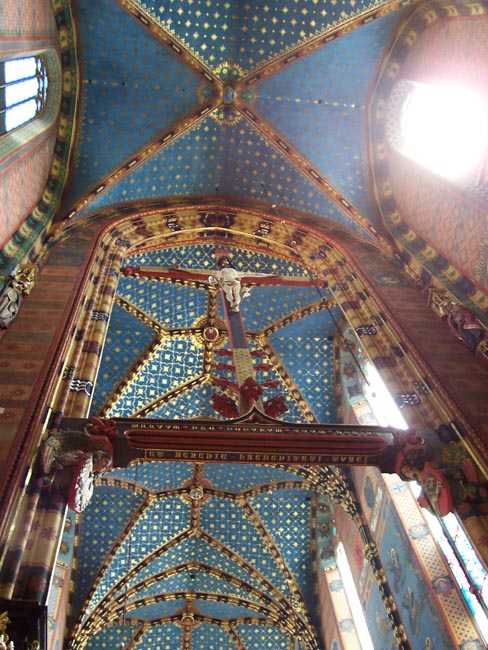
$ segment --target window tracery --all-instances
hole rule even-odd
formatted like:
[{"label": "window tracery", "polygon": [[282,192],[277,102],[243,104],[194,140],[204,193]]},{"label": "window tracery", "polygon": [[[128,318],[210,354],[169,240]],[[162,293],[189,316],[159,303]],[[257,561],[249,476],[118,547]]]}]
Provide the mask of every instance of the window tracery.
[{"label": "window tracery", "polygon": [[37,55],[3,61],[0,67],[1,90],[0,95],[0,135],[5,134],[34,119],[42,113],[46,103],[48,80],[46,64],[41,56]]}]

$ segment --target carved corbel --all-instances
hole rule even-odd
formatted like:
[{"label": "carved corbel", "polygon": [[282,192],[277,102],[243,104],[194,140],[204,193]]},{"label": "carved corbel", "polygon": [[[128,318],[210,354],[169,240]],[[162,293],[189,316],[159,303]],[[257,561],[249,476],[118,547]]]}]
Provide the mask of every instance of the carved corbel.
[{"label": "carved corbel", "polygon": [[19,265],[16,269],[7,279],[0,294],[0,329],[7,329],[9,325],[17,315],[23,298],[29,295],[36,282],[36,267],[32,265]]},{"label": "carved corbel", "polygon": [[46,486],[53,490],[67,493],[69,507],[77,513],[82,512],[90,501],[93,491],[95,479],[100,475],[112,467],[113,457],[113,449],[110,439],[114,434],[115,429],[112,420],[104,421],[98,418],[91,418],[88,422],[83,431],[52,431],[42,447],[40,460],[41,470],[45,477]]}]

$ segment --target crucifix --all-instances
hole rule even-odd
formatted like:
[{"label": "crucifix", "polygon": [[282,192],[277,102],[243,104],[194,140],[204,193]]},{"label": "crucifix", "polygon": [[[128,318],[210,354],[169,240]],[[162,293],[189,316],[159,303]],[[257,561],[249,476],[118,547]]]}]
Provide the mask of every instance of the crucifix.
[{"label": "crucifix", "polygon": [[[174,281],[196,280],[221,290],[231,350],[233,355],[239,404],[226,420],[171,420],[128,418],[96,422],[94,432],[99,435],[100,430],[107,429],[113,452],[114,467],[121,467],[136,459],[205,462],[262,463],[284,466],[288,464],[375,465],[385,472],[393,472],[404,433],[375,426],[361,426],[287,423],[267,413],[260,399],[261,392],[254,376],[253,360],[249,348],[240,310],[241,300],[247,296],[251,285],[326,286],[324,281],[300,277],[284,277],[274,274],[241,273],[234,268],[228,255],[223,253],[218,256],[215,271],[186,270],[178,268],[125,267],[123,271],[127,276],[144,277]],[[93,432],[93,426],[82,420],[63,419],[62,429]]]},{"label": "crucifix", "polygon": [[[453,504],[449,467],[436,459],[444,451],[435,431],[417,433],[374,426],[306,423],[293,424],[276,418],[282,413],[270,413],[260,398],[262,390],[255,380],[252,355],[249,348],[240,310],[241,300],[249,295],[249,286],[263,284],[325,286],[325,282],[301,277],[281,277],[275,274],[248,274],[237,271],[226,254],[218,258],[215,272],[127,267],[122,270],[127,275],[182,281],[198,280],[221,290],[236,379],[234,386],[239,396],[239,407],[231,400],[234,410],[224,420],[210,419],[175,420],[127,418],[81,420],[69,418],[63,419],[61,432],[53,434],[46,443],[43,452],[44,470],[47,475],[51,468],[65,470],[77,463],[75,473],[70,479],[71,506],[81,510],[90,497],[94,475],[111,467],[123,467],[136,460],[154,461],[256,463],[281,466],[292,465],[372,465],[386,473],[396,473],[405,478],[417,478],[440,516],[450,512]],[[469,464],[469,458],[463,458],[465,478],[473,484],[479,483],[476,468]]]},{"label": "crucifix", "polygon": [[[229,416],[243,415],[255,404],[259,404],[259,396],[262,390],[255,381],[252,356],[249,350],[245,329],[240,310],[241,301],[250,295],[252,286],[264,285],[306,286],[326,287],[325,281],[319,278],[307,278],[299,276],[281,276],[275,273],[239,272],[233,265],[229,254],[225,251],[216,251],[216,269],[211,271],[191,270],[176,268],[163,269],[151,267],[141,267],[127,266],[122,269],[124,275],[160,279],[166,278],[170,279],[206,281],[213,288],[221,289],[222,293],[225,317],[234,364],[239,400],[239,409],[233,413],[229,405]],[[273,406],[275,415],[280,410],[276,401]],[[226,405],[221,404],[220,409]]]}]

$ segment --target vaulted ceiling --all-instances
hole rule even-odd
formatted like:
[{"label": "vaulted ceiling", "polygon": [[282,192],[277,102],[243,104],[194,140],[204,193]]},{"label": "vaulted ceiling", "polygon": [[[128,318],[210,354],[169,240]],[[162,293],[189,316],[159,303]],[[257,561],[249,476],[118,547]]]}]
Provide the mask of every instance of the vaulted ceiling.
[{"label": "vaulted ceiling", "polygon": [[[372,3],[341,0],[246,3],[239,0],[180,0],[139,2],[135,0],[74,0],[81,82],[76,137],[71,158],[71,175],[58,216],[74,223],[124,205],[140,206],[204,196],[244,206],[257,205],[275,215],[282,209],[292,210],[320,228],[342,231],[367,242],[382,244],[382,228],[368,172],[368,106],[379,64],[404,11],[398,2]],[[324,647],[317,611],[316,573],[321,563],[332,561],[333,545],[330,505],[325,496],[328,471],[247,466],[154,463],[117,470],[101,479],[90,506],[80,518],[77,540],[72,647],[168,649],[272,650]],[[212,407],[211,396],[234,377],[222,305],[207,286],[123,277],[119,281],[91,412],[111,417],[222,418]],[[284,396],[288,408],[283,420],[331,422],[338,420],[334,390],[334,339],[341,316],[315,287],[257,286],[242,304],[242,314],[259,382],[267,387],[265,397]],[[172,247],[143,250],[125,259],[125,265],[211,269],[221,242],[210,238]],[[224,244],[238,270],[308,276],[301,259],[230,242]],[[203,330],[210,321],[220,331],[217,340],[206,339]]]},{"label": "vaulted ceiling", "polygon": [[[144,648],[262,648],[291,648],[299,636],[304,647],[321,648],[316,581],[317,572],[322,564],[333,562],[333,531],[327,474],[314,469],[159,462],[132,466],[109,473],[100,479],[91,503],[80,519],[76,548],[77,566],[75,580],[76,647],[111,648],[118,642]],[[213,407],[212,395],[221,394],[234,400],[235,368],[221,299],[204,279],[215,264],[215,242],[205,242],[146,251],[129,256],[124,262],[132,267],[203,269],[202,282],[130,277],[120,278],[92,404],[92,414],[113,417],[149,417],[169,419],[223,419]],[[288,408],[282,419],[291,422],[337,422],[334,387],[334,338],[341,315],[315,286],[299,287],[265,285],[252,287],[251,295],[241,302],[241,312],[254,364],[255,379],[263,389],[263,403],[282,395]],[[249,273],[274,273],[307,279],[307,271],[300,263],[272,254],[230,245],[225,247],[237,267]],[[218,335],[207,336],[208,328],[218,329]]]},{"label": "vaulted ceiling", "polygon": [[[328,498],[317,496],[317,477],[269,467],[245,465],[237,469],[232,465],[157,462],[112,472],[97,488],[92,503],[81,519],[74,606],[78,615],[77,647],[96,648],[135,647],[147,649],[214,648],[221,650],[238,648],[259,649],[322,648],[323,644],[319,634],[316,580],[319,563],[314,541],[317,534],[317,507],[330,513]],[[333,552],[331,533],[322,544],[330,557]]]},{"label": "vaulted ceiling", "polygon": [[132,0],[102,0],[96,4],[83,0],[74,1],[82,75],[76,139],[71,162],[72,172],[59,217],[77,219],[122,203],[198,195],[226,196],[242,202],[253,200],[307,213],[323,223],[337,226],[369,241],[375,241],[374,228],[380,227],[378,211],[370,185],[368,159],[367,106],[382,55],[403,12],[397,2],[358,2],[351,0],[252,3],[195,1],[143,2]]}]

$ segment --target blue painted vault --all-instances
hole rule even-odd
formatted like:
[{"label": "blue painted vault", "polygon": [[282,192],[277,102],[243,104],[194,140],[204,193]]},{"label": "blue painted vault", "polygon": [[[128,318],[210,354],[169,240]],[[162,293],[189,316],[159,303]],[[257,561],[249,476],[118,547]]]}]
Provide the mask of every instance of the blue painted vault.
[{"label": "blue painted vault", "polygon": [[[260,647],[291,648],[298,634],[309,647],[321,647],[317,616],[315,524],[318,493],[305,472],[261,466],[178,463],[147,463],[116,470],[101,478],[90,505],[79,519],[74,597],[75,641],[85,648],[110,648],[129,641],[145,648],[256,648]],[[212,394],[221,390],[222,378],[235,379],[221,300],[211,300],[209,285],[197,289],[192,282],[180,284],[148,278],[124,277],[120,279],[92,405],[92,414],[119,417],[192,418],[223,418],[212,407]],[[337,308],[328,310],[317,287],[254,286],[250,296],[240,303],[258,383],[266,387],[266,397],[284,396],[288,410],[282,418],[291,422],[304,422],[312,412],[314,421],[334,422],[333,367],[333,340],[340,317]],[[126,265],[166,269],[171,267],[213,269],[215,244],[211,242],[142,252],[125,259]],[[237,267],[247,271],[308,277],[301,264],[266,253],[228,246],[228,251]],[[219,334],[214,343],[203,340],[201,325],[211,319],[218,324]]]},{"label": "blue painted vault", "polygon": [[[72,158],[73,179],[64,196],[60,220],[87,221],[101,211],[117,211],[118,206],[205,196],[230,197],[244,207],[248,202],[300,211],[326,230],[331,227],[371,244],[382,228],[368,173],[366,114],[379,63],[405,10],[399,2],[337,0],[251,3],[238,0],[148,0],[73,0],[81,75],[79,114]],[[90,506],[79,519],[75,550],[72,633],[72,648],[115,648],[236,650],[324,648],[317,611],[316,573],[318,569],[316,539],[317,482],[301,470],[253,466],[153,463],[113,471],[101,478]],[[207,287],[122,276],[118,286],[92,404],[92,413],[109,417],[222,418],[212,407],[212,395],[234,377],[221,302],[212,300]],[[313,287],[258,286],[242,304],[242,314],[258,381],[266,387],[266,398],[282,396],[288,408],[282,419],[292,422],[335,422],[333,343],[341,313],[324,307],[323,296]],[[124,261],[129,265],[210,269],[214,264],[215,245],[200,241],[191,245],[142,252]],[[239,269],[307,276],[304,267],[271,254],[226,246]],[[215,321],[220,334],[214,344],[202,339],[202,322]]]}]

